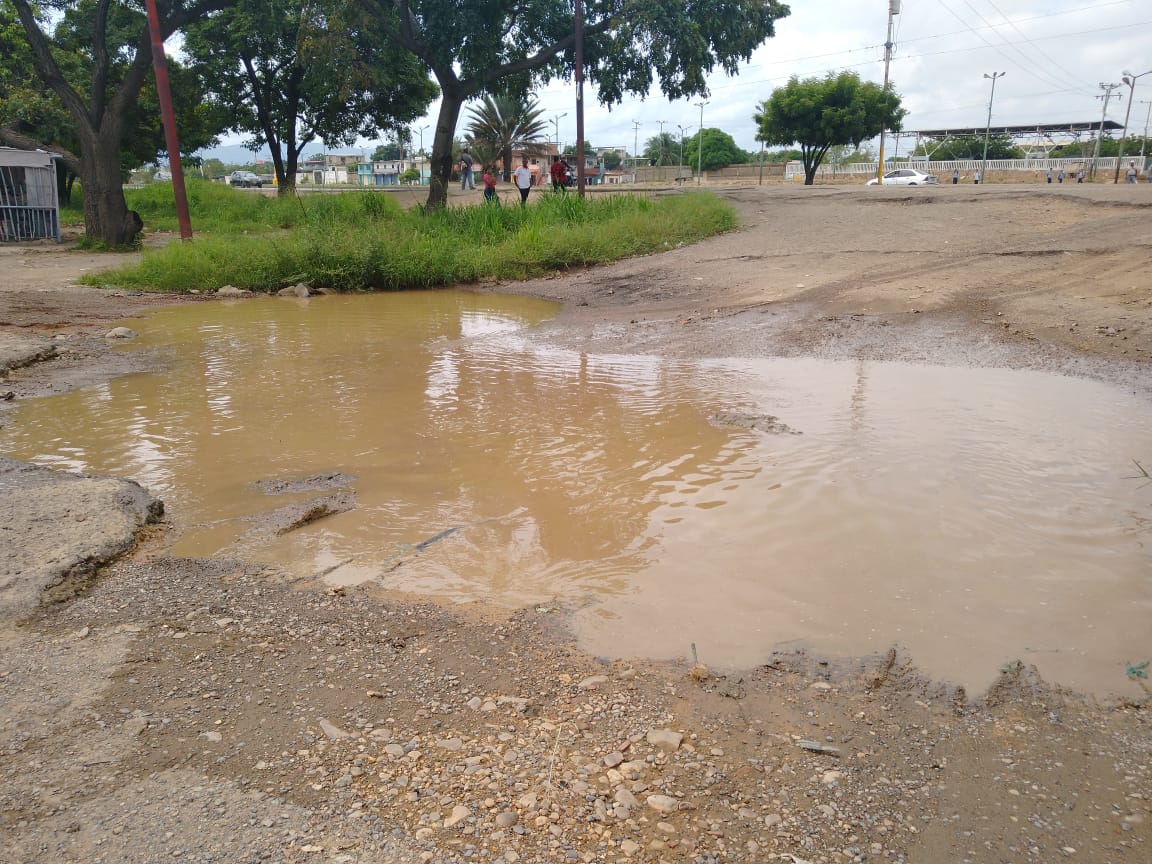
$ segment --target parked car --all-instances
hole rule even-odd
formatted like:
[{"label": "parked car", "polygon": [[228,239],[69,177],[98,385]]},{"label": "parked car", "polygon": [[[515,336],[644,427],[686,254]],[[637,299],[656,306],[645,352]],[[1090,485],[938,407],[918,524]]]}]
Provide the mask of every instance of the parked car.
[{"label": "parked car", "polygon": [[236,186],[246,188],[251,187],[262,188],[262,181],[260,177],[254,173],[249,171],[233,171],[229,177],[229,183],[236,188]]},{"label": "parked car", "polygon": [[[883,175],[883,185],[909,186],[938,184],[937,177],[914,169],[900,168],[889,172]],[[870,186],[878,185],[878,178],[872,178],[865,184]]]}]

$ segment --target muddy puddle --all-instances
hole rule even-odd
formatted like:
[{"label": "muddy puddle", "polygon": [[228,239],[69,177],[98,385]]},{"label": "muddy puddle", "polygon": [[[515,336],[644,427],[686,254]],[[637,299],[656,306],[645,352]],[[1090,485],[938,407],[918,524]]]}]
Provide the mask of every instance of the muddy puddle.
[{"label": "muddy puddle", "polygon": [[1134,459],[1152,467],[1152,405],[1115,388],[1041,373],[801,360],[682,361],[575,353],[552,346],[532,328],[556,310],[540,300],[440,293],[201,304],[163,310],[129,323],[141,336],[124,350],[153,349],[168,361],[164,370],[22,405],[0,437],[6,455],[58,467],[134,478],[166,501],[173,555],[240,555],[345,586],[375,580],[392,589],[504,604],[576,609],[576,627],[587,648],[604,656],[687,656],[694,642],[701,660],[715,667],[754,665],[775,649],[800,644],[828,655],[861,655],[901,644],[927,673],[980,690],[1012,659],[1036,665],[1049,680],[1097,693],[1126,691],[1125,663],[1152,655],[1152,484],[1138,479]]}]

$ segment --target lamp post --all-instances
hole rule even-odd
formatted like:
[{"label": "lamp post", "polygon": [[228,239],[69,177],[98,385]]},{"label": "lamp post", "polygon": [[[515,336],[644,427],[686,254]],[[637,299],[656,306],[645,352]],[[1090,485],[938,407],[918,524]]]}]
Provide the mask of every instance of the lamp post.
[{"label": "lamp post", "polygon": [[551,122],[553,123],[555,132],[554,137],[557,147],[557,155],[560,155],[559,127],[559,120],[569,115],[567,111],[563,114],[555,115]]},{"label": "lamp post", "polygon": [[1149,106],[1146,114],[1146,120],[1141,144],[1140,157],[1140,162],[1142,168],[1144,163],[1146,143],[1149,133],[1150,121],[1152,121],[1152,100],[1141,100],[1139,104],[1146,104]]},{"label": "lamp post", "polygon": [[686,127],[677,123],[677,128],[679,129],[681,134],[680,141],[680,152],[678,168],[678,180],[682,172],[684,141],[686,132],[690,130],[690,126]]},{"label": "lamp post", "polygon": [[702,181],[702,143],[703,121],[703,110],[705,105],[709,104],[708,100],[695,103],[700,109],[700,123],[698,131],[698,157],[697,186],[701,185]]},{"label": "lamp post", "polygon": [[1136,82],[1139,78],[1152,73],[1152,69],[1143,73],[1135,74],[1128,71],[1124,71],[1122,79],[1123,83],[1129,86],[1130,90],[1130,95],[1127,106],[1117,162],[1114,175],[1114,184],[1118,182],[1121,163],[1124,156],[1124,149],[1128,123],[1130,115],[1132,103],[1134,98],[1134,90]]},{"label": "lamp post", "polygon": [[1004,76],[1006,72],[992,73],[993,74],[984,73],[983,77],[987,79],[991,79],[992,83],[984,143],[981,170],[981,182],[987,184],[987,176],[986,167],[992,109],[996,80]]}]

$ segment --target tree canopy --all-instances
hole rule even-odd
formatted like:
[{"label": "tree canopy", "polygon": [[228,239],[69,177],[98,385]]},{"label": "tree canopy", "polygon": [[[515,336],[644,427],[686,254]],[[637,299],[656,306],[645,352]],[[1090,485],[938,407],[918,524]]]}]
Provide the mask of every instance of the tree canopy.
[{"label": "tree canopy", "polygon": [[347,0],[235,0],[233,5],[213,13],[185,29],[185,49],[210,84],[217,98],[231,106],[232,130],[253,134],[253,143],[268,145],[281,194],[292,193],[301,152],[316,141],[330,148],[352,145],[358,137],[376,138],[382,130],[394,131],[422,114],[437,92],[422,65],[409,53],[390,43],[361,5]]},{"label": "tree canopy", "polygon": [[717,128],[705,128],[702,132],[685,139],[684,162],[691,166],[698,166],[704,171],[721,169],[733,164],[739,164],[749,161],[750,157],[743,149],[738,146],[730,135]]},{"label": "tree canopy", "polygon": [[653,165],[667,165],[676,164],[678,160],[680,143],[678,138],[670,132],[664,132],[646,139],[642,155]]},{"label": "tree canopy", "polygon": [[[58,0],[50,4],[32,4],[27,0],[11,0],[0,8],[0,39],[13,42],[13,54],[4,53],[7,75],[0,74],[0,138],[21,148],[54,145],[63,151],[67,165],[82,178],[87,239],[110,246],[131,244],[140,230],[139,218],[127,210],[122,187],[125,170],[156,157],[164,148],[151,76],[152,54],[145,15],[129,0]],[[169,64],[174,102],[187,130],[182,145],[188,150],[208,144],[220,127],[213,106],[201,99],[198,82],[177,64]],[[160,29],[164,37],[227,0],[174,0],[160,7]],[[13,12],[22,32],[22,44],[16,45]]]},{"label": "tree canopy", "polygon": [[[434,137],[428,205],[443,206],[452,165],[451,142],[465,100],[502,89],[526,92],[532,84],[573,75],[575,32],[571,0],[362,0],[385,33],[425,62],[441,87],[442,99]],[[655,0],[591,0],[584,4],[583,68],[587,79],[596,84],[600,100],[608,105],[619,103],[626,93],[646,94],[655,82],[668,98],[677,99],[707,93],[705,74],[719,68],[731,74],[774,32],[774,22],[788,14],[788,7],[776,0],[699,0],[686,4]]]},{"label": "tree canopy", "polygon": [[799,145],[805,169],[805,185],[812,185],[817,169],[830,147],[837,145],[859,146],[863,141],[876,136],[884,129],[899,130],[906,112],[901,106],[899,97],[892,88],[864,81],[854,72],[845,71],[802,80],[793,75],[786,86],[776,89],[753,116],[759,128],[757,140],[776,146]]},{"label": "tree canopy", "polygon": [[471,119],[467,129],[474,146],[484,153],[490,153],[502,159],[504,180],[509,180],[513,169],[512,160],[512,149],[534,150],[545,139],[547,122],[535,98],[517,94],[501,93],[494,96],[486,94],[479,105],[470,109]]},{"label": "tree canopy", "polygon": [[[964,160],[983,159],[985,139],[983,135],[949,136],[939,141],[920,145],[913,151],[913,155],[924,155],[930,158]],[[990,135],[988,139],[988,149],[987,154],[989,159],[1015,159],[1024,158],[1025,154],[1024,150],[1016,144],[1010,135]]]}]

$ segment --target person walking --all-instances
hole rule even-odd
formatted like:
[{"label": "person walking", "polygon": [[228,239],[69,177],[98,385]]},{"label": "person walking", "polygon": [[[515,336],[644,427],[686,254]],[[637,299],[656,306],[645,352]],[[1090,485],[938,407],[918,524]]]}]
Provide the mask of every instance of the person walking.
[{"label": "person walking", "polygon": [[473,173],[473,167],[474,161],[467,148],[463,148],[460,159],[460,166],[461,188],[463,192],[466,189],[475,189]]},{"label": "person walking", "polygon": [[487,203],[500,204],[496,189],[497,182],[494,167],[490,165],[486,167],[482,178],[484,200]]},{"label": "person walking", "polygon": [[981,173],[979,169],[974,171],[973,177],[973,181],[975,185],[979,185],[981,182]]},{"label": "person walking", "polygon": [[562,156],[550,165],[550,176],[553,191],[565,191],[568,169]]},{"label": "person walking", "polygon": [[1138,172],[1135,166],[1134,161],[1130,161],[1126,170],[1126,183],[1133,184],[1137,183]]},{"label": "person walking", "polygon": [[521,197],[521,206],[525,206],[531,189],[532,181],[532,175],[528,163],[528,159],[525,155],[522,159],[521,165],[516,168],[513,173],[513,179]]},{"label": "person walking", "polygon": [[959,173],[958,169],[954,168],[952,175],[952,184],[957,186],[959,179]]},{"label": "person walking", "polygon": [[1048,184],[1051,184],[1053,180],[1053,173],[1051,169],[1052,168],[1048,168],[1046,176],[1046,180]]},{"label": "person walking", "polygon": [[1062,167],[1057,174],[1057,179],[1059,184],[1062,184],[1065,178],[1065,173]]},{"label": "person walking", "polygon": [[1080,168],[1077,173],[1077,183],[1082,184],[1084,180],[1084,175],[1085,173],[1083,168]]}]

